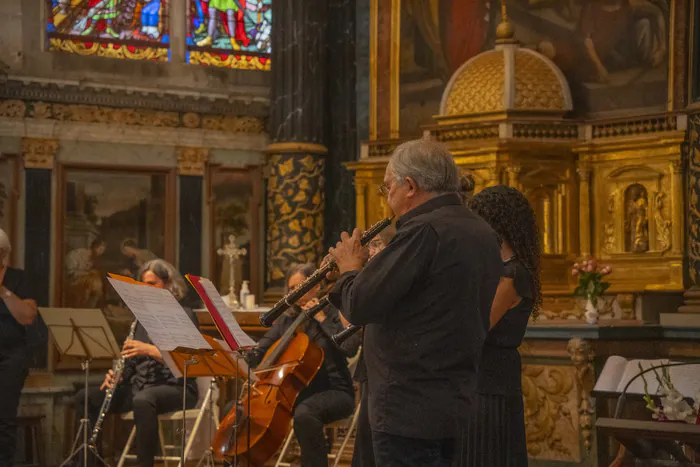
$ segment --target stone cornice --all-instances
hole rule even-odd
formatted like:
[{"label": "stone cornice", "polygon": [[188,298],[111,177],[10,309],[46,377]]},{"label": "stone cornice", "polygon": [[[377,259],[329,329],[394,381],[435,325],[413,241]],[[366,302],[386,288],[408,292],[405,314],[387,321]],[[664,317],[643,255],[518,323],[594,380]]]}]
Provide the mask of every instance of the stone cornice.
[{"label": "stone cornice", "polygon": [[269,99],[265,94],[265,90],[255,89],[257,95],[236,93],[226,94],[173,89],[154,89],[64,80],[51,80],[30,77],[0,76],[0,99],[30,101],[85,105],[95,105],[126,108],[144,109],[173,112],[188,112],[205,114],[267,117],[269,110]]}]

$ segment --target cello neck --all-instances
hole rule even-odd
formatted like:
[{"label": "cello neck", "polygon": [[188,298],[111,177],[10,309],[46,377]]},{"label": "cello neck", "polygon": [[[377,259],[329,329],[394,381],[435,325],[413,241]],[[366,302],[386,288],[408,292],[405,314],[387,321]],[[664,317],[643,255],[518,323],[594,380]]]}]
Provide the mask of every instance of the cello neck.
[{"label": "cello neck", "polygon": [[277,345],[272,352],[270,352],[258,366],[258,369],[266,369],[274,365],[285,350],[294,337],[297,329],[304,321],[306,319],[306,315],[295,304],[294,308],[299,312],[299,314],[291,326],[287,329],[279,340]]}]

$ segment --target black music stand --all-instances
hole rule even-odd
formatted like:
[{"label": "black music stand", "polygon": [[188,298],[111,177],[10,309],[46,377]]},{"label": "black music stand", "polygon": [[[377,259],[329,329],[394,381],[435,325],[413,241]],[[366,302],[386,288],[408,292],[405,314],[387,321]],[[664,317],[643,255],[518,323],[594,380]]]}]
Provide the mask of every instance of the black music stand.
[{"label": "black music stand", "polygon": [[71,454],[61,463],[61,467],[65,466],[82,452],[83,456],[83,466],[87,467],[88,452],[92,453],[102,465],[108,465],[102,457],[98,454],[96,446],[90,445],[88,441],[91,433],[88,415],[88,406],[89,368],[92,360],[111,360],[118,358],[120,351],[110,327],[101,311],[97,309],[40,308],[39,312],[50,332],[57,349],[61,355],[78,358],[82,360],[81,366],[84,372],[84,405],[83,416],[71,450]]}]

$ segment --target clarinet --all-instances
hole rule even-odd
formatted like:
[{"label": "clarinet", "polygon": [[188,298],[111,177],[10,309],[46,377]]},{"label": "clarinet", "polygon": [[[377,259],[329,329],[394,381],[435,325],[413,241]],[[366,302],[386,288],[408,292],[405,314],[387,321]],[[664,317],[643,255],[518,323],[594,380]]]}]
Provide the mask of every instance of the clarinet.
[{"label": "clarinet", "polygon": [[[122,356],[114,361],[112,369],[114,377],[112,386],[107,389],[104,400],[100,409],[99,415],[95,423],[90,439],[89,444],[95,447],[97,438],[101,430],[101,426],[108,411],[116,388],[124,370],[125,358]],[[134,338],[137,322],[136,318],[130,326],[129,333],[126,340],[131,340]]]}]

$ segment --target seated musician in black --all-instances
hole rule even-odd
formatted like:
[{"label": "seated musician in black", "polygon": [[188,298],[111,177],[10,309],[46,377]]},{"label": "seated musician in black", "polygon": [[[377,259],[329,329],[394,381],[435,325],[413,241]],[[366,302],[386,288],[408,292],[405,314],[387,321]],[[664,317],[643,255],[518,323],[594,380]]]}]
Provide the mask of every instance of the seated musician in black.
[{"label": "seated musician in black", "polygon": [[[315,320],[309,321],[302,325],[301,330],[324,351],[324,363],[308,387],[302,390],[295,403],[293,419],[294,431],[301,450],[301,463],[303,467],[328,467],[328,448],[323,430],[324,425],[350,416],[354,408],[354,391],[350,373],[347,364],[347,358],[356,354],[360,343],[360,336],[349,340],[340,348],[333,343],[330,337],[344,328],[338,310],[330,306],[315,316]],[[267,351],[284,333],[297,317],[295,310],[291,307],[259,341],[257,350],[251,355],[249,363],[254,366],[260,362]],[[286,280],[287,290],[293,290],[315,271],[316,267],[312,264],[304,264],[292,267],[288,272]],[[297,305],[303,309],[309,309],[318,302],[317,298],[320,288],[319,284],[298,301]]]},{"label": "seated musician in black", "polygon": [[[153,467],[154,458],[159,451],[158,422],[157,418],[159,414],[182,410],[183,396],[183,379],[175,377],[163,362],[160,351],[152,344],[144,327],[138,322],[135,331],[134,339],[124,342],[122,354],[126,359],[121,381],[119,381],[109,408],[109,413],[121,413],[133,411],[136,430],[135,442],[138,465],[142,467]],[[161,259],[154,259],[141,266],[137,279],[152,286],[169,290],[182,304],[187,288],[183,278],[172,265]],[[114,372],[110,369],[101,386],[90,387],[88,391],[88,413],[92,428],[98,416],[105,396],[105,391],[114,384]],[[198,397],[198,392],[195,378],[188,378],[186,394],[187,409],[195,407]],[[75,406],[78,414],[83,414],[84,390],[80,390],[75,399]],[[191,320],[198,325],[195,313],[191,309],[184,307]]]}]

